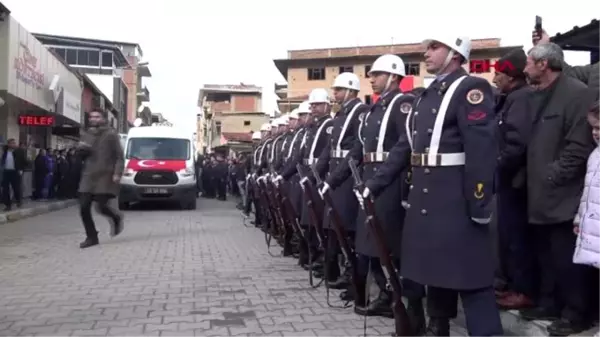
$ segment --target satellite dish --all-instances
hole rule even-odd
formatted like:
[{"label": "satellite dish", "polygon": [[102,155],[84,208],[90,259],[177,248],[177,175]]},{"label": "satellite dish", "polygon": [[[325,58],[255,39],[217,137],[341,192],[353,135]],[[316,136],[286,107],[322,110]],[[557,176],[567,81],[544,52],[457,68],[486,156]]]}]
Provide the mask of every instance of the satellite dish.
[{"label": "satellite dish", "polygon": [[138,127],[142,125],[143,123],[142,119],[140,118],[136,118],[133,124],[135,126],[133,127]]}]

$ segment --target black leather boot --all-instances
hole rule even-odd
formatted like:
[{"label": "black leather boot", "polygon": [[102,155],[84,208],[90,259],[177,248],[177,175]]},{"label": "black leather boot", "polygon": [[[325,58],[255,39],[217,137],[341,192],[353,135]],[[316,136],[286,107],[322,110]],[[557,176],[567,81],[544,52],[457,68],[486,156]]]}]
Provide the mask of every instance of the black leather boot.
[{"label": "black leather boot", "polygon": [[449,319],[443,318],[430,318],[429,323],[427,327],[425,336],[450,336],[450,326]]},{"label": "black leather boot", "polygon": [[426,330],[426,323],[425,312],[423,306],[422,300],[413,300],[412,302],[410,299],[407,308],[407,312],[410,322],[413,335],[417,336],[421,336],[425,334]]},{"label": "black leather boot", "polygon": [[91,247],[99,244],[99,241],[97,237],[95,238],[87,238],[82,242],[80,244],[80,248],[83,249]]},{"label": "black leather boot", "polygon": [[376,299],[370,303],[367,307],[362,310],[355,307],[355,312],[360,315],[365,316],[379,316],[389,318],[393,318],[392,303],[392,297],[390,292],[386,291],[381,291]]}]

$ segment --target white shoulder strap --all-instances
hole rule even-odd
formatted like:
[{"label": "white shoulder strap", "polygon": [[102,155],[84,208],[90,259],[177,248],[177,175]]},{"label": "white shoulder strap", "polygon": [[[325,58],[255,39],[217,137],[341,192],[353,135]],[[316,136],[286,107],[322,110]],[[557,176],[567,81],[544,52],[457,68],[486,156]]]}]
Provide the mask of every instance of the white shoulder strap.
[{"label": "white shoulder strap", "polygon": [[428,155],[428,161],[431,163],[435,163],[439,148],[442,133],[443,129],[443,125],[448,108],[449,105],[456,90],[460,84],[467,77],[466,75],[459,78],[452,83],[449,88],[445,93],[436,117],[434,126],[431,138]]},{"label": "white shoulder strap", "polygon": [[313,140],[309,154],[309,158],[308,156],[309,161],[313,161],[314,159],[314,152],[321,133],[323,129],[326,125],[328,125],[331,120],[331,118],[327,118],[318,129],[316,134]]},{"label": "white shoulder strap", "polygon": [[399,97],[404,96],[402,95],[404,94],[400,93],[395,96],[387,107],[382,120],[381,123],[379,131],[377,147],[377,153],[382,153],[383,151],[383,147],[389,119],[390,114],[395,102],[396,102]]},{"label": "white shoulder strap", "polygon": [[273,142],[271,149],[270,158],[269,156],[271,163],[274,159],[276,147],[276,143],[282,138],[282,135],[281,135],[277,137]]},{"label": "white shoulder strap", "polygon": [[336,151],[341,151],[341,143],[343,139],[346,132],[348,126],[358,108],[364,104],[362,102],[358,102],[353,108],[347,116],[343,126],[340,134],[338,140],[336,147]]},{"label": "white shoulder strap", "polygon": [[298,131],[294,136],[290,144],[287,155],[286,154],[286,159],[289,159],[291,157],[294,145],[297,139],[297,138],[301,131]]}]

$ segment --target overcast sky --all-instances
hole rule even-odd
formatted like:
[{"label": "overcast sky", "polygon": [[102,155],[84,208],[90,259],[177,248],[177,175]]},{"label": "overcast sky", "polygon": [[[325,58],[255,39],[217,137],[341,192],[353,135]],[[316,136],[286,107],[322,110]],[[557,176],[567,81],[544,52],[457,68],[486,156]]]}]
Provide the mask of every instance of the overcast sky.
[{"label": "overcast sky", "polygon": [[[272,59],[286,57],[286,50],[380,44],[419,42],[440,32],[479,38],[500,37],[503,45],[523,45],[527,48],[531,47],[530,36],[536,15],[543,16],[543,27],[552,35],[589,23],[593,18],[592,2],[585,0],[571,0],[565,3],[550,3],[509,0],[492,2],[467,0],[457,1],[432,0],[423,2],[391,0],[356,1],[352,0],[255,1],[241,0],[101,0],[1,0],[11,11],[15,18],[31,32],[133,42],[139,43],[144,51],[144,61],[149,62],[153,77],[145,82],[151,93],[151,107],[154,112],[161,112],[178,126],[194,131],[198,91],[203,83],[229,84],[246,83],[266,87],[263,110],[272,111],[276,108],[273,81],[283,82],[283,78],[273,66]],[[590,63],[586,53],[567,53],[567,61],[574,65]]]}]

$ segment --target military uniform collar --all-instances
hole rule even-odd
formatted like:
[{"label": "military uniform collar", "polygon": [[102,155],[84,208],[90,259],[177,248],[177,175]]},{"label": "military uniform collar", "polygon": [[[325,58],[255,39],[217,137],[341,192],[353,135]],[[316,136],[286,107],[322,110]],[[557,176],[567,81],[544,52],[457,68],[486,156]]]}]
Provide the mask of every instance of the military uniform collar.
[{"label": "military uniform collar", "polygon": [[432,83],[430,87],[435,90],[440,92],[442,95],[447,90],[453,82],[464,75],[468,75],[464,68],[461,67],[456,70],[437,80]]},{"label": "military uniform collar", "polygon": [[380,96],[376,104],[382,105],[382,106],[386,107],[396,95],[400,93],[400,90],[397,88],[394,89],[389,91]]},{"label": "military uniform collar", "polygon": [[343,114],[347,115],[353,109],[356,104],[360,103],[360,101],[358,98],[354,98],[350,100],[349,100],[343,104],[342,110]]}]

